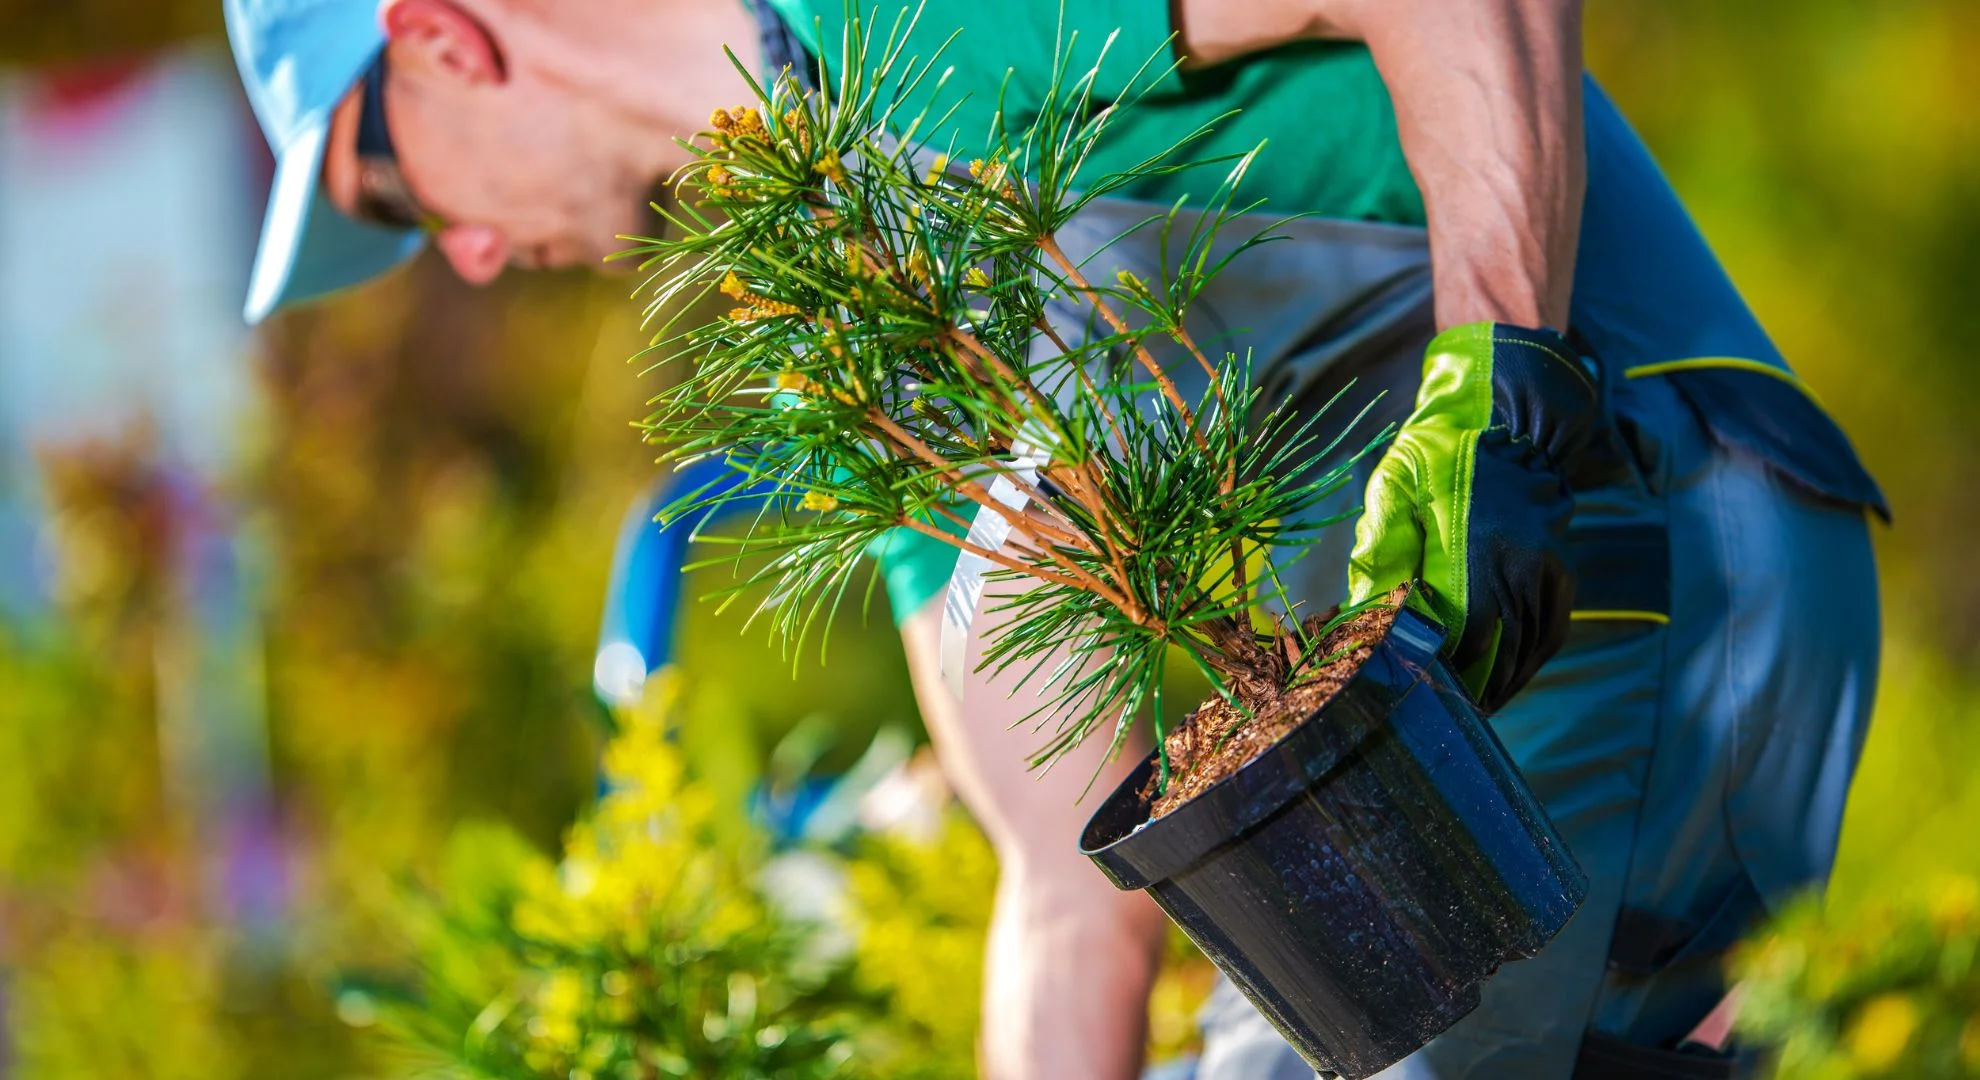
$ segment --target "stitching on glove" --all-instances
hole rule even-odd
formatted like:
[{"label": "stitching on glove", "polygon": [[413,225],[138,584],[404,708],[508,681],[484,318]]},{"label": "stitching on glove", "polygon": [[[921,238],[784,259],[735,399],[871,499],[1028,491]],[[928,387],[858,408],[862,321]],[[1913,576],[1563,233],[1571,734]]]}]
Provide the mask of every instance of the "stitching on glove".
[{"label": "stitching on glove", "polygon": [[[1453,498],[1456,505],[1452,525],[1457,537],[1445,537],[1445,556],[1451,567],[1454,596],[1451,601],[1458,611],[1458,626],[1453,632],[1461,632],[1464,622],[1469,616],[1469,549],[1460,547],[1458,541],[1468,536],[1471,511],[1479,432],[1465,434],[1458,445],[1457,464]],[[1463,559],[1455,556],[1461,549],[1464,554]]]},{"label": "stitching on glove", "polygon": [[1511,335],[1506,335],[1495,339],[1501,343],[1522,345],[1539,350],[1545,355],[1562,363],[1577,375],[1582,383],[1592,391],[1597,389],[1597,385],[1591,376],[1574,357],[1563,353],[1555,346],[1544,342]]},{"label": "stitching on glove", "polygon": [[1468,381],[1466,388],[1471,399],[1468,403],[1466,422],[1472,417],[1481,417],[1488,423],[1495,410],[1496,358],[1490,346],[1490,340],[1488,334],[1483,378]]},{"label": "stitching on glove", "polygon": [[1417,565],[1411,577],[1420,578],[1425,574],[1429,541],[1434,534],[1435,518],[1426,510],[1433,495],[1429,481],[1431,474],[1428,462],[1413,443],[1399,443],[1399,447],[1408,466],[1409,483],[1408,500],[1409,513],[1413,524],[1423,540],[1423,549],[1419,552]]},{"label": "stitching on glove", "polygon": [[1546,448],[1529,435],[1515,431],[1509,425],[1498,424],[1484,430],[1488,433],[1503,433],[1508,446],[1530,448],[1541,464],[1561,482],[1567,484],[1567,473],[1565,469]]}]

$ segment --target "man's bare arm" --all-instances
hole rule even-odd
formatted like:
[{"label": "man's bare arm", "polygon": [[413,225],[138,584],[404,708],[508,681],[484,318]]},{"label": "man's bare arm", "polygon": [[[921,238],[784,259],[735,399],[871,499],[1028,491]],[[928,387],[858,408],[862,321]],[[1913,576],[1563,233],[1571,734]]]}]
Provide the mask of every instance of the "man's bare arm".
[{"label": "man's bare arm", "polygon": [[[1000,680],[975,671],[982,642],[974,642],[968,660],[968,716],[942,681],[938,661],[942,601],[938,596],[901,626],[909,664],[934,747],[950,781],[986,830],[998,855],[1000,873],[986,958],[980,1071],[984,1080],[1130,1080],[1140,1074],[1150,988],[1157,973],[1167,923],[1146,893],[1118,891],[1078,850],[1079,829],[1098,801],[1138,763],[1146,744],[1131,745],[1115,762],[1103,763],[1107,740],[1096,737],[1042,776],[1027,766],[1043,737],[1021,722],[1039,700],[1031,694],[1013,695],[1012,678]],[[987,586],[982,609],[993,609],[1015,584],[994,581]],[[1079,798],[1098,768],[1092,794],[1083,804]]]},{"label": "man's bare arm", "polygon": [[1186,65],[1210,65],[1287,42],[1323,38],[1365,41],[1394,101],[1403,150],[1427,204],[1439,328],[1483,320],[1562,328],[1566,325],[1585,181],[1580,0],[1263,0],[1237,5],[1224,0],[1173,0]]}]

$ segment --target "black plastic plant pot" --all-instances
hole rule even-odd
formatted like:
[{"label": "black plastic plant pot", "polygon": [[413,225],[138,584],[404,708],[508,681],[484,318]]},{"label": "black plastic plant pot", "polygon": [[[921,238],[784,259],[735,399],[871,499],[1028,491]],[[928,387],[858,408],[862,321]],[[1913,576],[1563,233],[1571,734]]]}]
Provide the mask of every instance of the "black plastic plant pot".
[{"label": "black plastic plant pot", "polygon": [[1144,889],[1322,1075],[1358,1080],[1409,1055],[1478,1006],[1480,984],[1505,962],[1533,955],[1565,925],[1587,893],[1587,880],[1495,735],[1438,654],[1444,631],[1406,608],[1361,670],[1307,721],[1237,772],[1152,823],[1142,794],[1156,765],[1153,756],[1109,796],[1084,829],[1081,848],[1121,889]]}]

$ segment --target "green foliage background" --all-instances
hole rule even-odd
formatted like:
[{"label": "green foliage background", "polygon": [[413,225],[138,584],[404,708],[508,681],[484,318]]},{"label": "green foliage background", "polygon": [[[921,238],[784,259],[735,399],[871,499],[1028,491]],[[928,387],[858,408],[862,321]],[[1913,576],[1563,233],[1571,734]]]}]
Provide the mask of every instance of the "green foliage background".
[{"label": "green foliage background", "polygon": [[[543,276],[472,294],[430,262],[265,333],[257,362],[268,401],[259,453],[238,481],[271,564],[265,680],[283,831],[309,856],[295,868],[296,911],[273,938],[229,925],[202,882],[201,840],[162,782],[150,657],[176,624],[156,602],[143,531],[116,513],[73,515],[74,537],[111,564],[55,624],[0,632],[0,937],[17,1073],[24,1077],[343,1077],[378,1071],[362,1010],[339,1013],[334,978],[355,965],[392,962],[386,878],[435,866],[456,823],[488,817],[509,823],[547,854],[590,793],[602,725],[589,695],[590,649],[618,516],[652,469],[628,424],[652,393],[623,362],[635,340],[624,284]],[[1651,144],[1764,322],[1849,431],[1894,501],[1898,526],[1879,534],[1888,646],[1877,721],[1852,801],[1834,893],[1840,913],[1859,907],[1888,883],[1979,869],[1980,748],[1980,581],[1969,554],[1977,517],[1965,464],[1980,459],[1980,376],[1971,351],[1980,330],[1980,66],[1980,7],[1969,0],[1608,0],[1588,6],[1590,64]],[[738,619],[699,611],[683,637],[691,716],[714,782],[739,793],[778,734],[808,716],[838,726],[850,747],[883,722],[912,722],[912,704],[885,618],[842,632],[829,670],[792,665]],[[217,32],[213,0],[0,0],[0,64],[75,60]],[[941,914],[901,911],[895,925],[941,927]],[[83,484],[80,504],[129,508]],[[1870,934],[1843,914],[1822,934]]]},{"label": "green foliage background", "polygon": [[1940,876],[1894,883],[1883,895],[1842,914],[1805,900],[1737,951],[1732,966],[1746,989],[1740,1024],[1778,1048],[1779,1075],[1800,1080],[1951,1080],[1980,1075],[1980,877]]}]

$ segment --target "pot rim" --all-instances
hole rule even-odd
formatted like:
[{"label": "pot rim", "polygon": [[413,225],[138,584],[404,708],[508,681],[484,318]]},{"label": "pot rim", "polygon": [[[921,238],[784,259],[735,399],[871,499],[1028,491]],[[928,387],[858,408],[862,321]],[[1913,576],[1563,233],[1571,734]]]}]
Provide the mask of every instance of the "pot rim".
[{"label": "pot rim", "polygon": [[1269,817],[1329,773],[1373,731],[1386,724],[1395,707],[1440,665],[1439,652],[1448,632],[1409,603],[1417,594],[1413,586],[1386,635],[1348,682],[1318,706],[1301,723],[1245,765],[1169,813],[1150,821],[1139,793],[1158,764],[1154,751],[1111,793],[1081,831],[1080,852],[1095,861],[1121,889],[1141,889],[1176,876]]}]

